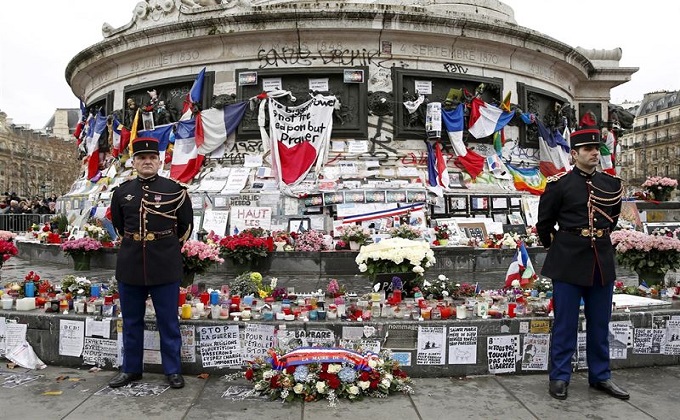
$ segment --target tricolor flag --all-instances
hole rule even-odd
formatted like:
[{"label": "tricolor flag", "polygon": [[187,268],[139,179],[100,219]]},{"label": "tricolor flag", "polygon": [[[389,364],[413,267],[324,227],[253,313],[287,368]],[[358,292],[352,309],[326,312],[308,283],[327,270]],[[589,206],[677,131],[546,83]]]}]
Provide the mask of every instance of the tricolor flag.
[{"label": "tricolor flag", "polygon": [[182,114],[184,114],[191,109],[193,104],[201,101],[203,92],[203,86],[206,67],[204,67],[198,74],[193,84],[184,101],[183,107]]},{"label": "tricolor flag", "polygon": [[238,103],[226,106],[223,109],[211,108],[201,111],[196,117],[196,143],[199,148],[199,153],[205,155],[215,150],[226,141],[228,136],[234,133],[242,120],[247,107],[248,101]]},{"label": "tricolor flag", "polygon": [[468,132],[477,139],[487,137],[500,130],[508,124],[513,117],[514,113],[503,110],[487,103],[475,96],[471,102],[471,107]]},{"label": "tricolor flag", "polygon": [[168,147],[173,130],[174,124],[169,124],[155,126],[154,130],[147,130],[139,131],[137,137],[149,137],[154,138],[158,140],[159,147],[160,161],[163,162],[165,161],[165,153]]},{"label": "tricolor flag", "polygon": [[428,153],[428,181],[430,186],[437,187],[448,188],[450,181],[445,158],[442,153],[440,142],[435,142],[434,148],[429,142],[426,142]]},{"label": "tricolor flag", "polygon": [[616,171],[614,167],[614,152],[616,143],[616,139],[614,133],[610,130],[608,134],[605,142],[601,144],[600,149],[600,163],[603,171],[608,173],[612,175],[616,175]]},{"label": "tricolor flag", "polygon": [[529,255],[523,241],[517,246],[517,251],[507,271],[505,286],[507,288],[511,287],[514,280],[518,280],[522,288],[534,281],[537,277],[532,265]]},{"label": "tricolor flag", "polygon": [[194,119],[186,121],[178,121],[173,152],[173,155],[170,172],[170,177],[180,182],[188,182],[198,173],[204,160],[204,156],[198,154],[198,149],[196,144],[195,131],[196,121]]},{"label": "tricolor flag", "polygon": [[[111,126],[112,138],[112,153],[113,157],[117,157],[122,149],[123,151],[127,145],[127,141],[124,145],[122,144],[124,135],[123,136],[123,131],[124,127],[118,120],[114,115]],[[127,140],[129,141],[129,130]]]},{"label": "tricolor flag", "polygon": [[536,119],[535,122],[537,125],[539,133],[539,167],[542,173],[546,176],[551,176],[571,169],[571,165],[569,159],[569,146],[566,141],[556,129],[552,133],[540,120]]},{"label": "tricolor flag", "polygon": [[462,139],[464,127],[464,106],[461,102],[454,110],[442,110],[442,118],[455,153],[457,156],[457,163],[465,169],[470,174],[473,179],[477,177],[483,170],[485,158],[475,152],[468,149],[464,144]]},{"label": "tricolor flag", "polygon": [[99,171],[99,140],[107,128],[107,118],[100,111],[92,120],[88,134],[86,138],[86,149],[88,157],[88,169],[87,178],[91,180],[96,176]]}]

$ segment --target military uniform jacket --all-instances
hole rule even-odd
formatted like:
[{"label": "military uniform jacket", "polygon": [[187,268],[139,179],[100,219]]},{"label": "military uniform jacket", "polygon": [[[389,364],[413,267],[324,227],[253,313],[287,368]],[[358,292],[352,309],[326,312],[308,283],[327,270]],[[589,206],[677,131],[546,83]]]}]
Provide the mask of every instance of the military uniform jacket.
[{"label": "military uniform jacket", "polygon": [[586,173],[575,167],[572,171],[562,176],[557,176],[549,181],[540,199],[538,215],[537,232],[540,239],[545,248],[549,248],[541,273],[554,280],[585,286],[592,285],[595,270],[598,265],[604,284],[614,281],[616,277],[615,268],[615,249],[611,242],[609,233],[616,225],[621,207],[621,196],[622,188],[620,179],[602,172]]},{"label": "military uniform jacket", "polygon": [[111,204],[112,223],[122,238],[121,246],[117,256],[116,269],[116,279],[125,283],[136,285],[156,285],[180,281],[183,274],[183,265],[181,253],[181,242],[191,234],[193,218],[193,211],[186,189],[176,182],[165,177],[155,176],[147,179],[138,178],[122,183],[114,192]]}]

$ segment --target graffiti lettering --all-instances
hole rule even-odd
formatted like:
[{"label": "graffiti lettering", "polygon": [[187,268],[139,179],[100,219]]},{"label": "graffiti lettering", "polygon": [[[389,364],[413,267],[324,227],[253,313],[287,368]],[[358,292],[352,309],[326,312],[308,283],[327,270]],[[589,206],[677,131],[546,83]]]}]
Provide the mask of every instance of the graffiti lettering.
[{"label": "graffiti lettering", "polygon": [[446,71],[450,73],[457,73],[466,74],[469,70],[469,68],[468,68],[456,63],[445,63],[443,64],[445,71]]},{"label": "graffiti lettering", "polygon": [[[317,51],[319,58],[324,65],[331,64],[337,64],[345,66],[367,66],[372,65],[383,68],[390,68],[385,63],[392,59],[392,54],[383,55],[379,50],[355,49],[341,49],[337,48],[328,50],[319,48]],[[260,62],[259,68],[278,67],[281,65],[292,65],[311,66],[317,58],[312,56],[312,52],[306,48],[293,48],[284,46],[267,50],[262,48],[258,50],[258,58]]]},{"label": "graffiti lettering", "polygon": [[267,51],[261,48],[258,52],[258,59],[260,60],[260,64],[259,68],[263,69],[272,66],[278,67],[279,63],[286,64],[296,64],[304,66],[311,66],[313,58],[310,58],[312,52],[305,48],[297,48],[281,47],[280,49],[272,48]]}]

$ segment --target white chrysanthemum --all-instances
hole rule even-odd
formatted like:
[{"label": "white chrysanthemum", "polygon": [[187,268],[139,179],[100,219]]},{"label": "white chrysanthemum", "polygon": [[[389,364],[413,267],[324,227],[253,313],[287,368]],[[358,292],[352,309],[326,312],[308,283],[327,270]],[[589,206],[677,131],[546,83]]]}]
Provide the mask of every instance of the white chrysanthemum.
[{"label": "white chrysanthemum", "polygon": [[363,390],[367,390],[370,386],[370,381],[358,381],[357,383],[358,387],[362,389]]},{"label": "white chrysanthemum", "polygon": [[304,385],[300,383],[298,383],[293,387],[293,391],[297,394],[301,394],[302,393],[304,389]]},{"label": "white chrysanthemum", "polygon": [[425,271],[423,267],[419,265],[417,265],[413,267],[412,271],[418,274],[422,274]]},{"label": "white chrysanthemum", "polygon": [[352,395],[358,395],[360,392],[360,390],[358,386],[353,385],[349,387],[348,392]]},{"label": "white chrysanthemum", "polygon": [[326,389],[326,386],[325,382],[321,381],[317,381],[315,386],[316,386],[317,391],[320,393],[324,393]]},{"label": "white chrysanthemum", "polygon": [[445,275],[441,274],[438,277],[439,280],[442,281],[447,281],[448,279]]},{"label": "white chrysanthemum", "polygon": [[361,263],[358,267],[359,271],[362,272],[366,272],[368,269],[367,265],[365,263]]},{"label": "white chrysanthemum", "polygon": [[385,378],[381,380],[381,385],[386,388],[389,388],[391,384],[391,380]]}]

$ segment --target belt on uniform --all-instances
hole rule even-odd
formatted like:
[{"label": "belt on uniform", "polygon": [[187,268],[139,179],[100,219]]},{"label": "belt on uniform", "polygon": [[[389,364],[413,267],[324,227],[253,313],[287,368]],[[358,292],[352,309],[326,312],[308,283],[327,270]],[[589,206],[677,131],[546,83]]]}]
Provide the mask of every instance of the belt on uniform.
[{"label": "belt on uniform", "polygon": [[124,237],[127,238],[132,239],[135,241],[151,241],[158,240],[175,235],[175,233],[173,229],[157,232],[147,231],[146,233],[142,234],[138,232],[124,232]]},{"label": "belt on uniform", "polygon": [[610,230],[609,228],[601,229],[579,228],[565,228],[559,230],[584,237],[602,237],[609,234]]}]

